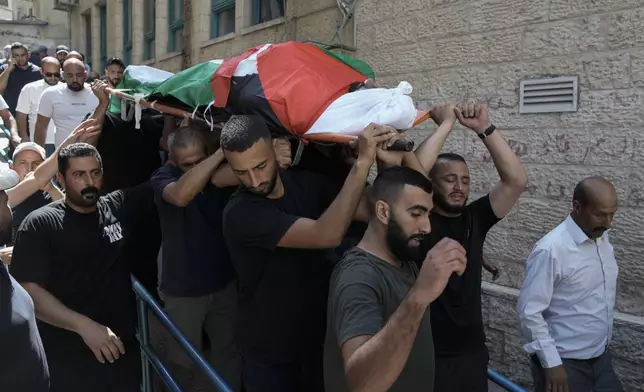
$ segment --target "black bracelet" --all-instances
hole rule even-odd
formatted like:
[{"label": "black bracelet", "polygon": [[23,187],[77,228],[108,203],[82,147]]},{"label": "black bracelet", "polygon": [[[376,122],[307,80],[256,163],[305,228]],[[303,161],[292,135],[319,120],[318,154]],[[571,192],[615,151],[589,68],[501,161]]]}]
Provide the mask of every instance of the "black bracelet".
[{"label": "black bracelet", "polygon": [[482,139],[483,139],[487,138],[490,135],[496,130],[496,126],[492,124],[483,132],[477,135]]}]

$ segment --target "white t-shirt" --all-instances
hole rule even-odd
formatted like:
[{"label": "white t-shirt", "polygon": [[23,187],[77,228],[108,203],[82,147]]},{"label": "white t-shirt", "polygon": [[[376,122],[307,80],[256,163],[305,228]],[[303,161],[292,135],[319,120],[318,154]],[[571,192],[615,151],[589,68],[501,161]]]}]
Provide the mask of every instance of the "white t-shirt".
[{"label": "white t-shirt", "polygon": [[54,123],[56,128],[55,135],[55,144],[57,148],[85,118],[88,114],[92,113],[99,103],[98,99],[91,90],[89,84],[85,84],[83,91],[76,92],[69,89],[66,84],[62,83],[48,88],[42,93],[38,109],[38,114],[51,119]]},{"label": "white t-shirt", "polygon": [[[16,107],[16,112],[20,112],[28,115],[29,121],[29,129],[31,137],[34,137],[39,104],[42,93],[51,86],[43,80],[36,81],[26,84],[21,90]],[[55,126],[54,121],[50,121],[47,131],[46,144],[55,144]]]},{"label": "white t-shirt", "polygon": [[0,97],[0,110],[2,110],[9,109],[8,105],[2,96],[1,94]]}]

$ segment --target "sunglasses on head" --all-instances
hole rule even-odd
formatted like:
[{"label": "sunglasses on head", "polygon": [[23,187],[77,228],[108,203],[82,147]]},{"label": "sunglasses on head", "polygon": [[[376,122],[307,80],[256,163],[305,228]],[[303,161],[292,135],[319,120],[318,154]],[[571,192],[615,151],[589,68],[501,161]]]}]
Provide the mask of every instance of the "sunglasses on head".
[{"label": "sunglasses on head", "polygon": [[60,72],[51,73],[53,72],[46,72],[45,75],[47,77],[54,77],[54,76],[58,78],[62,77]]}]

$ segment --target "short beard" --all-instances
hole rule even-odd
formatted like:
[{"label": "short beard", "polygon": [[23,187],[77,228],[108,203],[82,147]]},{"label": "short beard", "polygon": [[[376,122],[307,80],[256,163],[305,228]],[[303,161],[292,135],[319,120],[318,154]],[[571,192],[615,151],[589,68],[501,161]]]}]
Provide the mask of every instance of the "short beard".
[{"label": "short beard", "polygon": [[242,183],[247,190],[252,193],[259,196],[266,196],[272,193],[276,187],[279,170],[275,170],[275,171],[271,179],[268,183],[267,187],[263,190],[261,191],[257,191],[252,188],[246,186]]},{"label": "short beard", "polygon": [[409,262],[417,260],[419,258],[421,251],[421,246],[415,247],[410,247],[409,242],[414,239],[420,239],[419,244],[425,236],[421,234],[411,235],[413,236],[407,236],[393,214],[392,211],[388,222],[386,240],[388,247],[392,254],[400,261],[405,262]]},{"label": "short beard", "polygon": [[438,210],[450,214],[462,214],[466,207],[468,199],[465,199],[463,205],[459,206],[455,206],[448,203],[447,199],[442,195],[435,191],[433,195],[433,200],[435,207],[438,207]]}]

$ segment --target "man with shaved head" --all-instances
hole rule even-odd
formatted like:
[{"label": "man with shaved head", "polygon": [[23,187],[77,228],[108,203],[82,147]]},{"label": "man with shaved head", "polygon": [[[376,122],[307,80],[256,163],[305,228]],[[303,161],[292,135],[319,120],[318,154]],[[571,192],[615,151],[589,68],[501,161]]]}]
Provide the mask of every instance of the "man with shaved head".
[{"label": "man with shaved head", "polygon": [[39,105],[37,119],[34,134],[34,141],[44,147],[45,145],[47,127],[52,119],[56,128],[54,139],[54,143],[56,147],[65,140],[75,127],[79,125],[88,114],[94,111],[99,103],[99,98],[94,94],[90,85],[85,83],[87,79],[87,74],[84,63],[80,60],[72,57],[64,61],[63,70],[65,82],[48,88],[42,94]]},{"label": "man with shaved head", "polygon": [[[25,85],[21,91],[16,108],[16,117],[19,135],[24,142],[31,140],[35,133],[38,112],[38,108],[42,94],[49,87],[59,85],[61,77],[60,62],[54,57],[44,57],[41,61],[41,71],[42,79]],[[55,149],[54,137],[55,133],[55,127],[53,122],[50,122],[47,127],[45,145],[47,156],[51,155]]]},{"label": "man with shaved head", "polygon": [[519,296],[517,310],[520,327],[528,343],[523,347],[531,355],[535,392],[555,391],[568,392],[623,392],[623,388],[613,368],[609,347],[611,340],[618,268],[608,234],[618,203],[615,189],[609,181],[601,177],[588,177],[580,182],[574,190],[571,213],[566,219],[538,242],[527,260],[524,283]]}]

